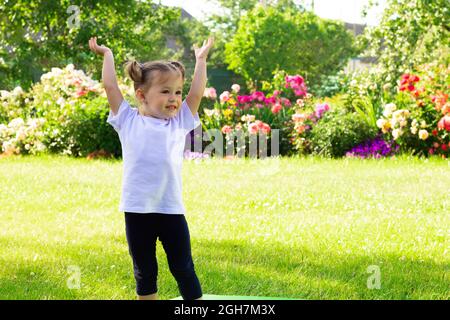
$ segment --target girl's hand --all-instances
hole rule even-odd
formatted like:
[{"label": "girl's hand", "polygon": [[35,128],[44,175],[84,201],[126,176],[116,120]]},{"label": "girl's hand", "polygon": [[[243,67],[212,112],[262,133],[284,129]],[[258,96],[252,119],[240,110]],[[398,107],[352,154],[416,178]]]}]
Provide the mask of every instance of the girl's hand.
[{"label": "girl's hand", "polygon": [[95,37],[91,37],[89,41],[89,46],[91,50],[92,51],[97,54],[102,56],[106,53],[111,51],[109,48],[103,45],[99,46],[98,44],[97,46],[97,38]]},{"label": "girl's hand", "polygon": [[206,59],[209,51],[212,47],[214,43],[214,39],[213,37],[209,37],[207,41],[203,41],[203,44],[201,48],[198,48],[194,43],[194,46],[195,56],[197,60],[202,59]]}]

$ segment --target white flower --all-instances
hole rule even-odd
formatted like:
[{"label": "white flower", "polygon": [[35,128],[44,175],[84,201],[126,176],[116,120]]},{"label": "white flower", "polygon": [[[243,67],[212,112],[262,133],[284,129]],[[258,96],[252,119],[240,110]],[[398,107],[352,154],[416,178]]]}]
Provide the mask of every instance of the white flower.
[{"label": "white flower", "polygon": [[233,84],[231,87],[234,92],[237,93],[240,91],[240,86],[237,84]]},{"label": "white flower", "polygon": [[11,128],[17,128],[24,125],[24,120],[21,118],[16,118],[14,119],[7,125]]},{"label": "white flower", "polygon": [[65,102],[64,98],[60,97],[57,101],[56,103],[62,107]]},{"label": "white flower", "polygon": [[2,98],[6,98],[4,99],[9,98],[7,97],[11,94],[7,91],[5,90],[0,90],[1,99]]},{"label": "white flower", "polygon": [[25,139],[26,137],[26,135],[23,129],[24,128],[20,128],[16,133],[16,137],[15,137],[17,141],[21,141]]},{"label": "white flower", "polygon": [[15,87],[12,93],[17,96],[23,94],[24,92],[20,86],[16,86],[18,87]]},{"label": "white flower", "polygon": [[204,108],[204,112],[208,117],[212,117],[213,113],[214,115],[214,110],[212,109]]},{"label": "white flower", "polygon": [[37,142],[35,145],[37,151],[42,151],[46,149],[45,145],[41,142]]},{"label": "white flower", "polygon": [[394,129],[392,132],[392,133],[394,140],[396,140],[401,136],[402,132],[400,129]]},{"label": "white flower", "polygon": [[397,108],[395,104],[394,103],[390,103],[384,106],[384,108],[383,115],[386,117],[390,117],[392,114],[396,109]]},{"label": "white flower", "polygon": [[420,130],[419,133],[419,137],[421,140],[425,140],[427,139],[429,135],[427,130]]},{"label": "white flower", "polygon": [[423,120],[421,122],[421,128],[426,128],[427,126],[426,122]]},{"label": "white flower", "polygon": [[255,121],[255,116],[253,115],[244,115],[241,117],[241,121],[246,122],[251,122]]},{"label": "white flower", "polygon": [[417,132],[418,128],[416,127],[411,127],[411,130],[410,130],[413,135],[414,133],[414,136]]},{"label": "white flower", "polygon": [[388,121],[384,119],[381,119],[377,120],[376,124],[378,128],[383,128],[387,122]]},{"label": "white flower", "polygon": [[56,67],[52,68],[51,69],[51,73],[56,76],[57,76],[63,73],[63,70],[59,68],[54,68]]}]

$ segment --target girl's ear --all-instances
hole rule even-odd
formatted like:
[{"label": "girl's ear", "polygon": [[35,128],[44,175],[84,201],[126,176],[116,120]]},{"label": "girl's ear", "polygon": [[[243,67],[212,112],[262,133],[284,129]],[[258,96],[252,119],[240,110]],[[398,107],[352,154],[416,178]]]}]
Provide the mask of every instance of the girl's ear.
[{"label": "girl's ear", "polygon": [[137,89],[135,93],[136,93],[136,96],[141,103],[145,103],[145,96],[142,90],[140,88],[138,89]]}]

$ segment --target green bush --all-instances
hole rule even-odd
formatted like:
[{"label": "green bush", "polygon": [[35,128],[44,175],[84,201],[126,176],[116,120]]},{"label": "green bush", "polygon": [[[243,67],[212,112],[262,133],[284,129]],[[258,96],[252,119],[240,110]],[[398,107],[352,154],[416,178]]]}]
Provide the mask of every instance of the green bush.
[{"label": "green bush", "polygon": [[84,157],[96,151],[103,150],[117,157],[121,155],[121,146],[117,134],[111,125],[106,122],[109,112],[108,101],[103,97],[98,97],[91,100],[85,101],[82,103],[76,103],[71,111],[66,117],[64,122],[60,123],[56,121],[48,121],[47,126],[45,143],[49,151],[53,153],[61,153]]},{"label": "green bush", "polygon": [[[86,156],[92,153],[99,153],[103,155],[121,156],[121,147],[117,134],[112,127],[106,121],[109,114],[109,108],[107,99],[101,84],[91,78],[82,71],[76,69],[70,64],[64,68],[52,68],[52,71],[43,75],[40,82],[34,84],[29,92],[25,92],[19,87],[10,92],[4,90],[0,91],[0,153],[13,154],[34,154],[45,152],[64,154],[75,156]],[[119,80],[119,85],[126,99],[131,103],[135,102],[132,86]]]},{"label": "green bush", "polygon": [[311,137],[312,153],[329,157],[340,157],[345,155],[345,152],[349,150],[356,145],[364,141],[375,137],[377,130],[369,126],[362,116],[356,113],[346,113],[341,110],[327,112],[324,116],[311,131]]}]

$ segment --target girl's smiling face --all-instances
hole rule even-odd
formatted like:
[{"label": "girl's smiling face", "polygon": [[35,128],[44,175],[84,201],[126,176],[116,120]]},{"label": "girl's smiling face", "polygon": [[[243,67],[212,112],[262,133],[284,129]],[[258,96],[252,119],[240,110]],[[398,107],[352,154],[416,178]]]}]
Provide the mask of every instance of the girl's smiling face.
[{"label": "girl's smiling face", "polygon": [[141,106],[139,109],[139,114],[146,116],[151,116],[156,118],[165,119],[172,118],[178,113],[182,103],[182,96],[183,80],[180,74],[176,73],[176,72],[162,73],[158,71],[150,88],[145,93],[140,89],[136,90],[136,95],[141,102]]}]

